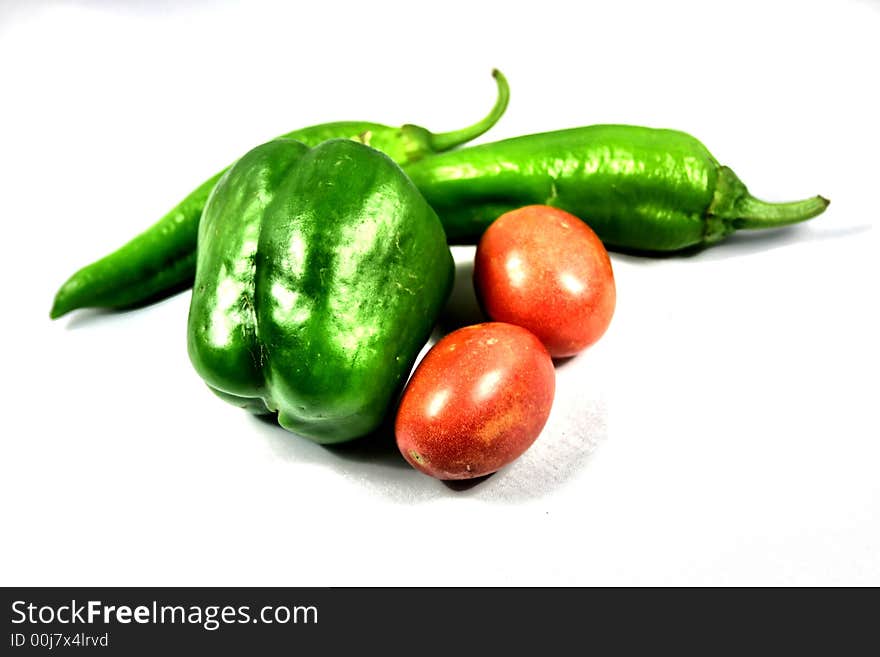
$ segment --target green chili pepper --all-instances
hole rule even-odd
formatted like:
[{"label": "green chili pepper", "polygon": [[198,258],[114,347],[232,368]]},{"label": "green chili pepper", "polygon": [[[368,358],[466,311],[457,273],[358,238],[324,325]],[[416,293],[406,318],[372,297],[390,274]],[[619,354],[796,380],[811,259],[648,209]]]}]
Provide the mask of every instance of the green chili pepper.
[{"label": "green chili pepper", "polygon": [[399,391],[451,290],[454,266],[439,219],[401,169],[385,154],[353,141],[336,139],[312,148],[293,140],[275,140],[253,150],[236,163],[217,184],[208,201],[199,227],[197,267],[188,325],[188,348],[192,364],[210,387],[223,399],[257,413],[277,412],[280,425],[323,444],[353,439],[377,428]]},{"label": "green chili pepper", "polygon": [[[202,184],[154,225],[111,254],[79,270],[66,281],[56,294],[50,316],[57,318],[73,310],[86,307],[125,308],[148,302],[189,286],[192,282],[196,259],[195,250],[199,221],[208,196],[225,170]],[[509,98],[509,86],[500,70],[492,72],[498,88],[497,100],[490,113],[477,123],[456,131],[435,134],[415,124],[393,127],[367,122],[338,122],[309,127],[286,134],[281,138],[291,138],[312,146],[333,138],[349,138],[383,151],[398,163],[412,162],[430,154],[448,150],[482,135],[498,121],[506,109]]]},{"label": "green chili pepper", "polygon": [[721,166],[698,140],[682,132],[621,125],[597,125],[498,141],[427,158],[403,167],[440,216],[449,239],[454,242],[474,242],[500,214],[524,205],[543,204],[563,209],[585,220],[608,247],[643,252],[666,252],[713,244],[736,230],[770,228],[800,222],[822,213],[830,202],[819,196],[791,203],[768,203],[754,198],[729,167]]}]

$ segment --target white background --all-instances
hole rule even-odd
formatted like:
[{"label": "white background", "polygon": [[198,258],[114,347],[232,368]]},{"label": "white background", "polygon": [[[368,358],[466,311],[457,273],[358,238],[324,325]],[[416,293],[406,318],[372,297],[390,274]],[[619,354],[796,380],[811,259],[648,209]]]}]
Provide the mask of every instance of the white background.
[{"label": "white background", "polygon": [[[880,433],[877,422],[878,250],[880,2],[502,2],[386,3],[138,2],[86,0],[50,3],[1,1],[0,6],[0,203],[3,298],[0,439],[0,579],[4,585],[880,584]],[[189,292],[147,309],[119,314],[81,312],[52,323],[47,314],[55,290],[72,271],[114,248],[158,218],[202,180],[259,142],[298,127],[342,118],[417,123],[440,132],[481,117],[495,99],[490,69],[505,71],[513,89],[508,114],[485,140],[604,121],[680,128],[697,136],[759,196],[780,201],[821,193],[833,200],[827,214],[797,228],[737,236],[697,255],[653,260],[613,255],[619,302],[611,329],[593,349],[559,367],[556,404],[544,433],[522,460],[469,490],[456,491],[409,468],[392,450],[372,447],[327,450],[255,419],[211,396],[189,365],[184,343]],[[467,267],[463,264],[448,323],[473,320]]]}]

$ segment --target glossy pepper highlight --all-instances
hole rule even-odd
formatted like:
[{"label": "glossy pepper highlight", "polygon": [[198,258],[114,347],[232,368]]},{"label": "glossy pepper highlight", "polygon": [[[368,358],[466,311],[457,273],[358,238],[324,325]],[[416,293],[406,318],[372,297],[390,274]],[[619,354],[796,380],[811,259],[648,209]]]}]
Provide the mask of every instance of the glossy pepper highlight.
[{"label": "glossy pepper highlight", "polygon": [[474,242],[497,217],[519,207],[536,204],[552,206],[576,215],[590,225],[608,247],[639,252],[667,252],[714,244],[738,229],[773,228],[803,221],[822,213],[830,202],[820,196],[789,203],[768,203],[754,198],[729,167],[720,165],[699,140],[683,132],[624,125],[598,125],[503,140],[433,156],[403,167],[441,218],[450,242]]},{"label": "glossy pepper highlight", "polygon": [[385,154],[351,140],[330,140],[312,149],[294,140],[275,140],[250,151],[223,176],[210,196],[199,227],[197,268],[188,324],[188,349],[192,363],[209,387],[225,400],[256,413],[275,413],[281,426],[321,443],[342,442],[375,430],[400,389],[451,290],[454,264],[439,219],[398,166]]},{"label": "glossy pepper highlight", "polygon": [[[202,184],[154,225],[114,252],[76,272],[58,289],[50,314],[53,319],[79,308],[91,307],[110,308],[125,308],[155,300],[191,285],[195,270],[198,224],[208,196],[223,174],[224,170]],[[494,107],[482,120],[468,127],[455,131],[435,134],[422,127],[408,124],[401,127],[391,127],[375,123],[354,121],[329,123],[294,131],[282,136],[313,146],[334,138],[347,138],[383,151],[400,164],[415,161],[430,154],[448,150],[478,137],[494,126],[503,114],[509,101],[509,87],[503,74],[495,69],[493,76],[497,84],[498,95]]]}]

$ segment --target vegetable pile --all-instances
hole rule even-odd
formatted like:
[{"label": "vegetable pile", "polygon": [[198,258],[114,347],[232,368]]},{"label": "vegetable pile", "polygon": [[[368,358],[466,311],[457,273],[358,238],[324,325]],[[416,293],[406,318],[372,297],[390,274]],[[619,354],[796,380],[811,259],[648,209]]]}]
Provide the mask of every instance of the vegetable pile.
[{"label": "vegetable pile", "polygon": [[[489,114],[471,127],[438,135],[413,124],[395,128],[368,122],[330,123],[297,130],[251,150],[231,167],[205,182],[156,224],[113,253],[79,270],[59,289],[50,312],[53,318],[86,307],[125,308],[156,300],[193,284],[188,326],[188,353],[197,372],[218,397],[257,414],[274,414],[282,427],[319,443],[347,442],[374,431],[392,414],[399,451],[415,469],[441,479],[466,479],[491,474],[517,458],[537,439],[549,415],[555,391],[553,358],[571,357],[598,342],[611,322],[617,295],[607,247],[647,255],[705,247],[740,229],[770,228],[803,221],[824,212],[829,202],[820,196],[789,203],[768,203],[754,198],[731,170],[719,164],[700,142],[683,132],[620,125],[599,125],[520,137],[473,147],[456,148],[491,129],[506,110],[510,92],[503,74],[493,71],[499,94]],[[453,285],[452,243],[477,243],[474,271],[475,293],[489,321],[454,331],[435,344],[406,383],[416,357],[429,338]]]}]

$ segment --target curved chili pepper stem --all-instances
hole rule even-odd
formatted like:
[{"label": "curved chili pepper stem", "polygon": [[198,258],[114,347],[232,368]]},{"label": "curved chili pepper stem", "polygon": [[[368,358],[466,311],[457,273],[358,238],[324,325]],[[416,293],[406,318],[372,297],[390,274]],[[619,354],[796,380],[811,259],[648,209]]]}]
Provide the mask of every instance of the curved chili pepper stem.
[{"label": "curved chili pepper stem", "polygon": [[717,180],[712,202],[706,212],[703,244],[713,244],[738,229],[766,229],[784,226],[801,222],[821,214],[828,206],[830,201],[821,195],[798,201],[783,203],[772,203],[760,200],[751,195],[746,187],[729,167],[719,166],[717,172]]},{"label": "curved chili pepper stem", "polygon": [[430,145],[433,150],[438,152],[445,151],[472,140],[488,131],[500,118],[504,113],[508,105],[510,92],[506,78],[498,69],[494,69],[492,73],[497,85],[498,96],[492,109],[485,117],[473,125],[454,131],[433,134],[429,136]]},{"label": "curved chili pepper stem", "polygon": [[737,229],[760,229],[784,226],[807,220],[820,214],[826,209],[830,201],[822,196],[818,196],[798,201],[782,203],[772,203],[763,201],[746,193],[737,203],[738,216],[732,220],[732,226]]}]

